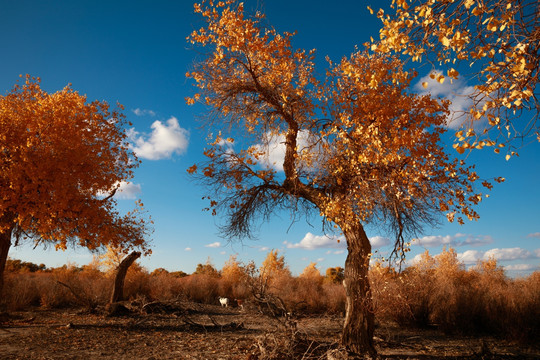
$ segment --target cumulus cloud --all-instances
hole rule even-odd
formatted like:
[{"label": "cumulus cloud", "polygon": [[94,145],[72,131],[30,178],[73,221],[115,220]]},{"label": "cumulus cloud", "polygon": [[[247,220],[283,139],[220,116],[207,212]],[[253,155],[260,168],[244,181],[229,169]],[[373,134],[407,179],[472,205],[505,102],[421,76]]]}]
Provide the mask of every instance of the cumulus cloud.
[{"label": "cumulus cloud", "polygon": [[462,246],[471,246],[487,244],[492,243],[493,241],[492,237],[487,235],[481,235],[475,236],[467,234],[458,233],[454,235],[444,235],[426,236],[416,239],[416,241],[412,243],[424,247],[432,247],[443,246],[443,245],[455,247]]},{"label": "cumulus cloud", "polygon": [[137,108],[131,111],[137,116],[143,116],[148,115],[153,117],[157,114],[154,111],[145,109],[143,109]]},{"label": "cumulus cloud", "polygon": [[504,269],[507,271],[533,271],[540,270],[540,268],[538,265],[528,264],[513,264],[515,265],[510,265],[504,266]]},{"label": "cumulus cloud", "polygon": [[304,238],[298,243],[290,243],[286,241],[283,243],[289,248],[298,248],[307,249],[311,250],[319,248],[347,248],[343,237],[338,238],[333,236],[322,235],[315,235],[309,232],[304,236]]},{"label": "cumulus cloud", "polygon": [[[142,192],[140,184],[136,184],[129,182],[123,181],[115,183],[114,188],[117,188],[114,198],[121,199],[136,199],[138,194]],[[103,198],[110,196],[110,192],[99,191],[97,194],[98,197]]]},{"label": "cumulus cloud", "polygon": [[[532,252],[527,250],[515,247],[517,248],[505,248],[501,249],[497,248],[485,251],[473,250],[468,250],[461,253],[457,253],[457,259],[461,262],[467,265],[475,264],[480,260],[484,261],[493,258],[498,261],[527,260],[536,258],[540,258],[540,248]],[[505,266],[505,269],[510,270],[536,270],[539,265],[521,264],[516,265],[509,265]],[[418,254],[413,258],[407,261],[407,265],[413,265],[417,263],[421,260],[423,254]]]},{"label": "cumulus cloud", "polygon": [[493,258],[499,261],[511,260],[524,259],[529,259],[535,256],[534,254],[524,249],[517,247],[513,248],[503,248],[501,249],[497,248],[489,250],[485,252],[483,258],[486,259]]},{"label": "cumulus cloud", "polygon": [[205,247],[212,248],[216,248],[221,247],[221,243],[219,242],[215,242],[210,244],[205,245]]},{"label": "cumulus cloud", "polygon": [[344,250],[337,250],[331,251],[333,250],[329,250],[325,252],[327,253],[325,254],[335,254],[337,255],[342,254],[346,251]]},{"label": "cumulus cloud", "polygon": [[[259,160],[262,164],[268,168],[271,168],[277,171],[283,171],[283,164],[286,150],[285,141],[285,134],[275,135],[268,133],[264,144],[258,144],[254,146],[257,151],[263,152],[266,154],[263,158]],[[313,136],[306,130],[301,130],[298,134],[297,145],[299,151],[310,149],[309,152],[314,155],[313,149],[311,149],[314,142]]]},{"label": "cumulus cloud", "polygon": [[527,238],[540,238],[540,232],[537,232],[529,234],[528,233]]},{"label": "cumulus cloud", "polygon": [[171,117],[165,124],[160,121],[155,121],[151,126],[152,130],[150,134],[142,134],[130,128],[127,133],[132,149],[136,154],[139,157],[151,160],[157,160],[166,158],[170,158],[174,154],[183,154],[187,148],[189,141],[189,131],[179,126],[177,118]]},{"label": "cumulus cloud", "polygon": [[187,247],[183,250],[188,252],[193,250],[191,249],[193,248],[188,247]]},{"label": "cumulus cloud", "polygon": [[422,257],[422,254],[417,254],[411,259],[407,259],[405,264],[412,265],[416,264],[421,261]]},{"label": "cumulus cloud", "polygon": [[468,250],[462,253],[458,253],[457,256],[458,260],[466,264],[473,264],[477,262],[478,262],[478,260],[482,259],[483,253],[483,252],[476,250]]},{"label": "cumulus cloud", "polygon": [[[311,250],[316,249],[324,248],[337,249],[346,249],[346,241],[344,236],[340,236],[338,237],[334,236],[322,235],[315,235],[309,232],[308,232],[300,242],[296,243],[291,243],[283,241],[287,248],[298,248]],[[390,240],[387,238],[379,236],[376,236],[369,239],[371,243],[374,248],[378,248],[389,244]],[[334,252],[335,254],[339,254],[344,252],[344,250],[339,250]]]},{"label": "cumulus cloud", "polygon": [[377,236],[369,238],[371,244],[373,248],[379,248],[390,244],[390,239],[385,237]]},{"label": "cumulus cloud", "polygon": [[471,264],[475,263],[480,260],[488,260],[492,258],[498,261],[526,260],[529,259],[540,258],[540,249],[537,249],[532,252],[518,247],[513,248],[496,248],[485,251],[486,252],[475,250],[468,250],[462,253],[457,254],[458,259],[466,264]]},{"label": "cumulus cloud", "polygon": [[129,182],[122,181],[119,183],[119,187],[115,196],[120,199],[136,199],[138,194],[142,192],[140,184],[136,184]]},{"label": "cumulus cloud", "polygon": [[[449,108],[451,112],[446,125],[451,129],[458,129],[463,124],[464,118],[463,114],[468,111],[472,104],[472,100],[468,97],[476,91],[473,86],[467,86],[462,80],[455,80],[451,81],[447,78],[441,85],[436,79],[432,79],[428,74],[420,79],[419,82],[415,85],[415,89],[421,94],[430,94],[435,97],[443,97],[451,101],[451,104]],[[433,72],[438,76],[441,72],[437,70]],[[427,83],[427,87],[425,89],[422,83]]]}]

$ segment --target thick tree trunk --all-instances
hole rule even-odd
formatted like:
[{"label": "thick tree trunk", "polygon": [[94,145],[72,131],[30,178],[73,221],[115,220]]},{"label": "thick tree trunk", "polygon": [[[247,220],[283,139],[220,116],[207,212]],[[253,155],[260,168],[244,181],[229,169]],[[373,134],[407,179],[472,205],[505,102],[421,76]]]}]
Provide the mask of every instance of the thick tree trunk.
[{"label": "thick tree trunk", "polygon": [[0,233],[0,298],[3,299],[4,272],[8,254],[9,250],[11,246],[11,231],[12,230]]},{"label": "thick tree trunk", "polygon": [[7,225],[3,218],[0,222],[0,227],[6,224],[6,229],[2,232],[0,232],[0,303],[2,302],[3,298],[4,274],[5,267],[7,260],[9,250],[11,246],[11,240],[12,236],[13,228],[12,222],[7,220]]},{"label": "thick tree trunk", "polygon": [[350,351],[357,354],[363,354],[376,355],[376,351],[373,343],[374,323],[374,315],[371,290],[368,275],[371,245],[362,225],[358,225],[345,232],[345,236],[348,248],[348,254],[345,265],[344,278],[344,284],[346,292],[346,313],[341,342]]},{"label": "thick tree trunk", "polygon": [[129,255],[124,258],[118,267],[115,279],[114,285],[113,292],[110,303],[113,304],[120,301],[124,301],[124,296],[123,292],[125,279],[128,269],[133,263],[137,259],[141,256],[140,252],[133,251]]}]

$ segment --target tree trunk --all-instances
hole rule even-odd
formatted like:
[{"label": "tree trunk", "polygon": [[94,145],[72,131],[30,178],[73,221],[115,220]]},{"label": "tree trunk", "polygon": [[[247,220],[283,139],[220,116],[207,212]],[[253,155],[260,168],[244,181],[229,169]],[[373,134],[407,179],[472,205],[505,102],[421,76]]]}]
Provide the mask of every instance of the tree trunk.
[{"label": "tree trunk", "polygon": [[125,300],[124,299],[123,291],[124,287],[124,282],[128,269],[133,263],[137,259],[141,256],[141,252],[134,251],[124,258],[118,267],[115,279],[112,297],[111,296],[110,304]]},{"label": "tree trunk", "polygon": [[372,356],[376,356],[376,351],[373,343],[374,323],[374,315],[371,290],[368,275],[371,245],[367,236],[362,226],[358,225],[344,232],[348,248],[348,254],[345,264],[344,279],[343,283],[346,291],[346,313],[341,342],[350,351],[357,354],[368,354]]},{"label": "tree trunk", "polygon": [[[2,303],[3,297],[4,273],[5,267],[7,260],[9,250],[11,246],[11,239],[13,230],[13,226],[11,221],[9,221],[6,230],[0,233],[0,303]],[[0,221],[0,228],[6,222]]]}]

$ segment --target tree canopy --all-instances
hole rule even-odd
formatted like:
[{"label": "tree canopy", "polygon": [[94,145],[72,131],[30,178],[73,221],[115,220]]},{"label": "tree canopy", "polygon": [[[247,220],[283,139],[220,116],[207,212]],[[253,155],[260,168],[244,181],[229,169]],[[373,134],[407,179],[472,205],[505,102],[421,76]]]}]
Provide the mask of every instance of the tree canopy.
[{"label": "tree canopy", "polygon": [[113,196],[122,182],[130,179],[138,162],[135,156],[128,148],[124,126],[126,122],[120,110],[109,110],[108,103],[99,101],[87,102],[87,98],[68,87],[54,93],[48,93],[40,88],[40,79],[27,77],[22,85],[15,85],[13,90],[0,98],[0,234],[3,263],[0,263],[2,270],[11,242],[11,236],[15,236],[17,242],[23,238],[32,238],[36,244],[54,245],[58,249],[66,249],[69,244],[78,245],[94,250],[109,246],[126,249],[136,247],[149,251],[146,237],[150,234],[149,222],[141,214],[142,203],[132,212],[122,216],[116,209],[116,202]]},{"label": "tree canopy", "polygon": [[[236,139],[215,133],[205,154],[210,161],[191,167],[188,171],[195,174],[201,166],[201,180],[215,190],[209,197],[213,214],[221,210],[229,220],[223,231],[230,236],[251,236],[251,224],[261,215],[266,218],[274,211],[285,208],[295,211],[308,210],[314,205],[324,218],[344,229],[358,221],[387,223],[399,234],[406,229],[415,230],[423,222],[432,223],[434,213],[445,212],[450,221],[479,218],[473,208],[482,198],[482,193],[474,193],[472,184],[480,178],[473,167],[466,167],[464,161],[449,158],[440,142],[440,136],[444,133],[448,102],[407,92],[413,74],[405,71],[399,59],[361,51],[330,65],[325,82],[319,82],[313,74],[314,51],[291,50],[291,33],[279,34],[273,29],[259,29],[261,14],[252,19],[244,18],[242,3],[233,8],[220,2],[214,7],[196,8],[208,21],[207,27],[194,32],[189,39],[192,43],[210,47],[214,50],[187,75],[195,80],[200,92],[187,99],[188,104],[200,100],[209,106],[209,125],[232,134],[237,130],[242,131]],[[277,154],[282,156],[274,164],[268,158]],[[491,188],[491,184],[483,182],[485,188]]]},{"label": "tree canopy", "polygon": [[[482,200],[483,194],[477,190],[478,174],[462,160],[451,158],[441,143],[449,102],[410,92],[410,82],[416,74],[405,70],[399,58],[368,51],[358,51],[338,62],[329,61],[326,77],[320,81],[315,75],[314,51],[294,50],[291,44],[293,33],[279,33],[274,29],[262,25],[263,15],[245,16],[242,3],[232,1],[195,4],[195,10],[206,20],[206,26],[193,32],[188,40],[209,50],[187,75],[195,80],[198,91],[187,103],[200,101],[208,106],[207,124],[216,130],[205,153],[208,161],[187,169],[209,188],[210,209],[224,218],[223,233],[231,237],[251,236],[252,227],[260,219],[268,219],[274,212],[286,209],[291,211],[292,217],[313,211],[320,215],[327,230],[335,228],[346,236],[348,251],[344,274],[347,294],[347,311],[342,342],[354,351],[373,352],[373,315],[367,272],[372,247],[364,230],[366,223],[381,226],[395,234],[394,254],[403,254],[405,241],[425,224],[434,225],[442,212],[450,221],[479,218],[473,207]],[[485,180],[482,184],[488,190],[492,185]]]},{"label": "tree canopy", "polygon": [[[394,52],[409,58],[414,62],[427,62],[432,65],[430,77],[441,83],[445,81],[466,81],[465,92],[456,95],[468,103],[463,113],[457,114],[463,122],[464,129],[456,134],[457,140],[455,147],[461,153],[467,150],[492,146],[497,154],[505,145],[507,158],[515,154],[515,150],[533,139],[540,141],[538,118],[540,109],[538,101],[539,91],[540,12],[537,0],[392,0],[393,11],[386,13],[381,9],[377,14],[383,24],[379,39],[374,41],[371,48],[382,53]],[[427,81],[422,84],[429,89]]]}]

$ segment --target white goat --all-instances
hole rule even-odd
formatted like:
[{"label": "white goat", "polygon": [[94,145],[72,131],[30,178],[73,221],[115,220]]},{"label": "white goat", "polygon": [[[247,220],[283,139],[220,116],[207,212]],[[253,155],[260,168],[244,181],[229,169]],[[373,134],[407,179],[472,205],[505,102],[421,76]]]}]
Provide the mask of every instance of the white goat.
[{"label": "white goat", "polygon": [[229,303],[229,299],[224,297],[219,297],[219,301],[222,307],[225,306],[223,307],[228,307]]}]

